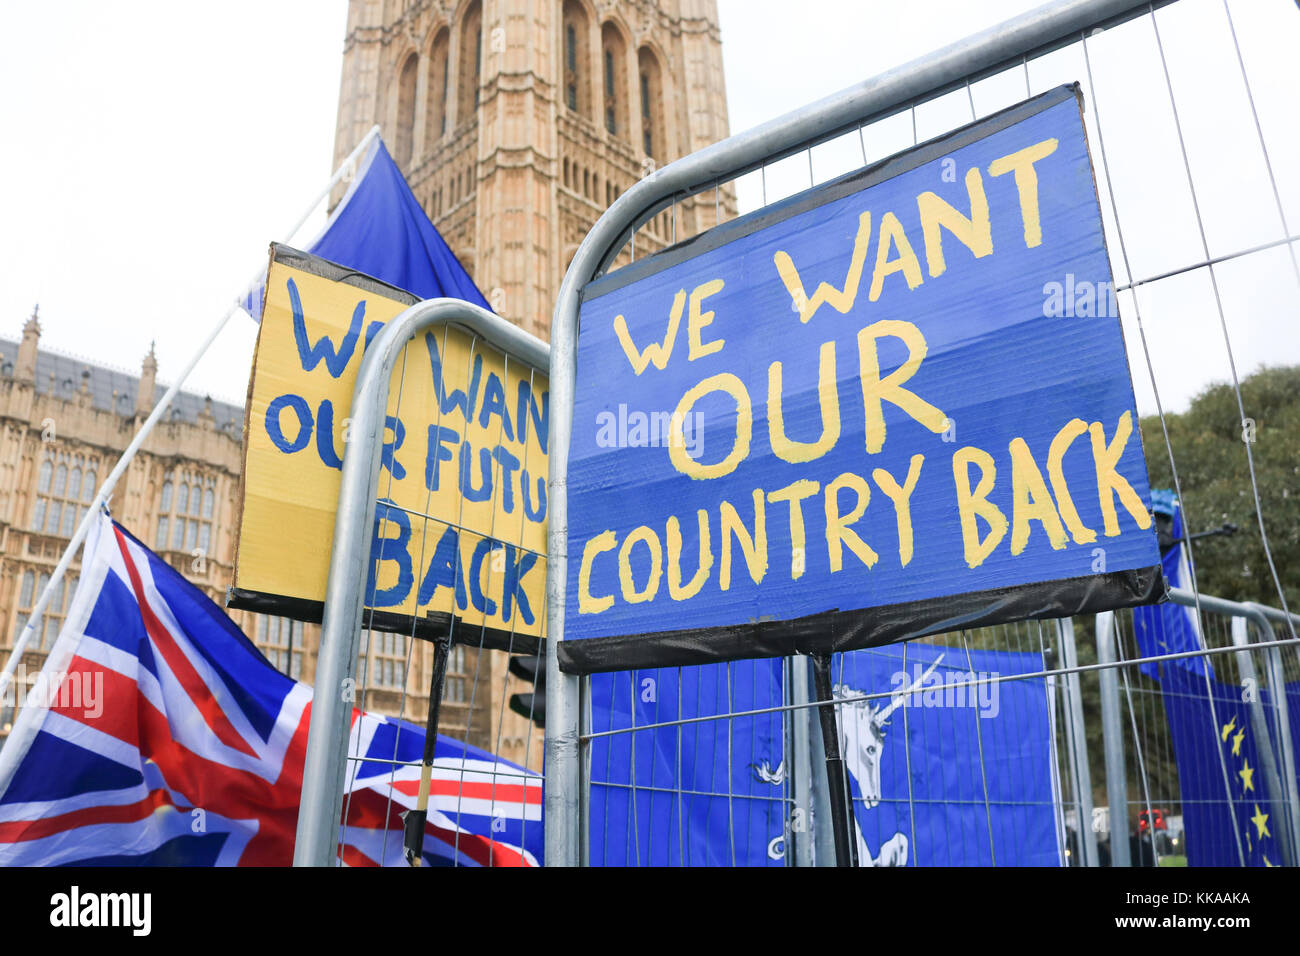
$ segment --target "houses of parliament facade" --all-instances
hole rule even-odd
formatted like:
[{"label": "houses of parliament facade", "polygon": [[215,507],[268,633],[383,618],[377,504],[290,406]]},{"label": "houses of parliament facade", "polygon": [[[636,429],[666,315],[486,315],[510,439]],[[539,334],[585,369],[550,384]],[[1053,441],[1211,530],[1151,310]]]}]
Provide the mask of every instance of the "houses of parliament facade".
[{"label": "houses of parliament facade", "polygon": [[[335,145],[338,163],[375,123],[418,200],[497,312],[545,340],[564,271],[585,234],[612,201],[652,169],[729,135],[716,0],[349,0]],[[6,658],[85,509],[161,393],[155,356],[145,355],[138,375],[39,348],[42,318],[34,312],[16,336],[0,337],[0,656]],[[183,392],[123,475],[110,503],[115,518],[221,604],[231,580],[236,546],[244,410]],[[542,761],[541,731],[505,706],[510,693],[529,690],[506,672],[506,654],[456,647],[449,663],[440,730],[538,770]],[[377,631],[363,636],[358,672],[359,707],[424,723],[432,661],[430,645]],[[232,610],[231,617],[279,670],[310,683],[314,677],[319,627],[286,619]],[[735,215],[735,194],[726,188],[708,201],[687,200],[646,224],[636,235],[639,256]],[[75,562],[22,661],[25,673],[34,678],[65,616],[78,570]],[[11,730],[15,704],[0,700],[0,740]]]}]

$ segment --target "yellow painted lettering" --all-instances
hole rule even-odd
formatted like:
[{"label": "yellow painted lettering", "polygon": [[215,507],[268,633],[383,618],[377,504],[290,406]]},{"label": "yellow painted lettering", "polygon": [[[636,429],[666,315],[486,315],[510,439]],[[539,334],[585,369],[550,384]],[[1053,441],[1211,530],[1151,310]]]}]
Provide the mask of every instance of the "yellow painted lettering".
[{"label": "yellow painted lettering", "polygon": [[[880,556],[849,526],[855,523],[864,515],[870,499],[870,488],[864,478],[846,471],[826,486],[824,502],[829,563],[831,573],[839,572],[843,567],[843,546],[847,545],[867,568],[872,568]],[[840,513],[838,498],[840,490],[848,488],[854,491],[857,499],[853,508],[846,514]]]},{"label": "yellow painted lettering", "polygon": [[1018,555],[1024,551],[1030,534],[1029,521],[1038,520],[1047,534],[1051,548],[1058,550],[1066,546],[1066,533],[1042,475],[1026,442],[1020,436],[1011,441],[1009,446],[1012,468],[1013,498],[1013,514],[1011,544],[1011,555]]},{"label": "yellow painted lettering", "polygon": [[1024,239],[1027,249],[1041,245],[1042,239],[1038,193],[1038,181],[1034,163],[1054,153],[1058,146],[1058,139],[1050,138],[993,161],[989,167],[990,175],[997,177],[1013,171],[1018,194],[1023,225]]},{"label": "yellow painted lettering", "polygon": [[870,212],[862,212],[860,218],[849,266],[842,289],[838,289],[826,282],[820,282],[811,300],[807,295],[799,273],[788,253],[779,249],[774,255],[774,263],[791,297],[794,308],[799,314],[802,323],[807,323],[823,303],[827,303],[843,314],[847,314],[856,299],[866,258],[870,233]]},{"label": "yellow painted lettering", "polygon": [[[991,455],[973,446],[967,446],[954,453],[953,469],[963,540],[965,561],[972,569],[983,563],[993,551],[1006,533],[1008,526],[1007,519],[998,507],[987,499],[994,486],[996,467]],[[979,467],[981,474],[975,490],[971,491],[968,468],[972,463]],[[983,518],[990,530],[984,541],[980,540],[977,518]]]},{"label": "yellow painted lettering", "polygon": [[782,396],[783,376],[781,362],[774,362],[769,366],[768,385],[768,424],[770,444],[774,453],[782,460],[793,463],[809,462],[824,455],[838,442],[841,427],[836,384],[835,342],[829,341],[822,345],[819,352],[818,393],[822,424],[821,436],[814,442],[803,442],[790,439],[786,435]]},{"label": "yellow painted lettering", "polygon": [[[631,604],[648,602],[653,600],[657,593],[662,575],[663,554],[660,541],[654,530],[645,526],[640,526],[628,534],[619,549],[618,564],[621,590],[624,600]],[[640,541],[646,544],[651,557],[651,570],[645,587],[640,590],[636,589],[631,567],[631,550]]]},{"label": "yellow painted lettering", "polygon": [[[877,301],[881,294],[884,279],[890,274],[902,272],[909,288],[914,289],[922,283],[922,274],[919,262],[898,218],[891,212],[886,212],[881,220],[875,264],[869,298],[873,302]],[[887,259],[891,248],[898,248],[898,258],[891,260]]]},{"label": "yellow painted lettering", "polygon": [[[704,379],[685,393],[670,420],[670,432],[668,446],[670,460],[676,470],[698,480],[714,479],[730,474],[749,454],[752,439],[753,413],[751,401],[744,383],[733,373],[720,373]],[[715,391],[721,391],[731,396],[737,405],[736,431],[732,449],[722,461],[709,465],[698,462],[688,454],[683,431],[684,423],[696,403],[706,395]]]},{"label": "yellow painted lettering", "polygon": [[674,346],[687,298],[684,288],[676,293],[670,315],[665,337],[662,343],[652,342],[643,351],[638,349],[632,340],[625,317],[621,314],[616,316],[614,322],[615,333],[636,375],[641,375],[652,362],[660,371],[665,368]]},{"label": "yellow painted lettering", "polygon": [[900,560],[901,566],[907,566],[913,555],[913,531],[910,510],[910,498],[917,484],[924,458],[923,454],[915,454],[910,460],[908,473],[904,483],[901,487],[894,477],[882,468],[873,469],[872,477],[881,489],[891,500],[895,507],[898,531]]},{"label": "yellow painted lettering", "polygon": [[754,513],[754,529],[752,536],[734,507],[725,500],[720,504],[721,526],[721,549],[720,590],[729,590],[731,581],[732,547],[733,535],[739,544],[747,565],[749,575],[756,585],[762,582],[768,566],[768,559],[764,496],[762,490],[756,489],[753,493]]},{"label": "yellow painted lettering", "polygon": [[616,545],[615,531],[609,530],[599,534],[588,540],[584,546],[579,575],[579,612],[585,614],[601,613],[611,607],[615,600],[613,595],[596,597],[591,594],[590,585],[594,561],[599,554],[613,550]]},{"label": "yellow painted lettering", "polygon": [[787,501],[789,508],[789,519],[791,543],[791,579],[796,580],[803,576],[806,566],[806,547],[805,526],[801,503],[805,499],[817,493],[820,486],[818,482],[808,479],[800,479],[781,489],[768,493],[768,500],[772,502]]},{"label": "yellow painted lettering", "polygon": [[1088,430],[1087,424],[1080,419],[1076,418],[1068,422],[1053,439],[1049,448],[1048,463],[1048,473],[1058,510],[1075,543],[1084,544],[1096,541],[1096,532],[1084,525],[1079,516],[1066,483],[1063,468],[1063,459],[1073,441]]},{"label": "yellow painted lettering", "polygon": [[715,279],[704,283],[693,290],[689,298],[688,327],[688,360],[692,361],[714,353],[722,349],[725,343],[725,339],[717,339],[706,343],[702,341],[702,330],[716,318],[713,311],[701,312],[702,300],[721,291],[724,286],[724,279]]},{"label": "yellow painted lettering", "polygon": [[[865,442],[868,453],[879,453],[887,436],[881,401],[889,401],[934,433],[940,434],[948,427],[945,413],[901,386],[918,371],[928,349],[921,331],[913,324],[897,320],[881,320],[866,327],[858,333],[861,384],[865,411]],[[886,335],[901,339],[908,347],[908,359],[882,380],[876,341]]]},{"label": "yellow painted lettering", "polygon": [[698,594],[706,581],[713,564],[713,557],[710,546],[710,537],[707,511],[700,509],[698,513],[699,542],[699,562],[697,571],[688,583],[683,587],[681,562],[682,540],[679,521],[676,516],[669,516],[667,523],[668,584],[670,598],[676,601],[684,601]]},{"label": "yellow painted lettering", "polygon": [[947,268],[942,246],[942,230],[946,229],[978,258],[990,255],[993,251],[989,206],[983,185],[980,170],[976,167],[967,172],[965,181],[970,203],[970,217],[966,216],[935,193],[929,191],[921,193],[917,200],[924,238],[926,256],[930,277],[940,276]]},{"label": "yellow painted lettering", "polygon": [[1107,445],[1102,424],[1098,422],[1091,423],[1089,427],[1104,527],[1104,536],[1118,536],[1120,532],[1114,500],[1116,494],[1141,530],[1151,527],[1152,519],[1139,497],[1128,482],[1116,469],[1132,431],[1132,419],[1130,411],[1125,411],[1120,417],[1114,439]]}]

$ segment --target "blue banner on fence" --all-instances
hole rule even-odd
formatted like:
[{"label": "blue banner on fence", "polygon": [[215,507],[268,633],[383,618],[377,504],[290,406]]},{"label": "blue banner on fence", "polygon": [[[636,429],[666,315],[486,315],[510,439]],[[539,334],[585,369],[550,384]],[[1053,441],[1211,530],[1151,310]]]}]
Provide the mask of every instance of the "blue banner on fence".
[{"label": "blue banner on fence", "polygon": [[[840,707],[840,722],[853,799],[860,865],[979,866],[1057,866],[1062,864],[1053,773],[1054,753],[1050,704],[1044,677],[971,684],[979,679],[1042,671],[1042,654],[979,650],[911,643],[885,649],[850,652],[835,660],[836,698],[896,691],[891,697],[849,702]],[[907,696],[900,692],[918,687],[922,690]]]},{"label": "blue banner on fence", "polygon": [[781,712],[689,722],[639,731],[608,734],[638,726],[782,706],[783,661],[762,660],[696,667],[649,669],[592,676],[590,695],[593,733],[590,762],[590,864],[616,866],[743,866],[784,865],[788,791]]},{"label": "blue banner on fence", "polygon": [[[576,670],[790,653],[793,640],[822,640],[834,651],[979,623],[1134,605],[1163,594],[1140,434],[1087,145],[1074,88],[1064,88],[613,273],[588,287],[583,301],[568,486],[571,567],[561,665]],[[839,611],[836,626],[802,631],[745,625],[809,619]],[[589,638],[616,638],[618,656],[603,655]]]},{"label": "blue banner on fence", "polygon": [[[1139,651],[1143,657],[1149,657],[1202,650],[1204,645],[1195,608],[1171,603],[1135,608],[1133,614],[1134,633]],[[1191,589],[1192,581],[1187,557],[1189,546],[1183,541],[1184,529],[1181,510],[1173,493],[1164,489],[1152,489],[1153,513],[1169,516],[1172,544],[1161,556],[1163,572],[1169,587]],[[1209,658],[1197,656],[1173,660],[1168,663],[1201,675],[1208,667],[1210,676],[1214,677],[1213,665]],[[1154,679],[1159,679],[1158,664],[1154,662],[1139,664],[1139,671]]]}]

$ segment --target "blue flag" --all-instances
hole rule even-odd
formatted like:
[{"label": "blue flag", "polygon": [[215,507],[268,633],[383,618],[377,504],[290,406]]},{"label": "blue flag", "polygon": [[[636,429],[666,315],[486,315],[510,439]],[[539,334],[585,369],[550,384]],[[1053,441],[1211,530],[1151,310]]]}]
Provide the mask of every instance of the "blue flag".
[{"label": "blue flag", "polygon": [[[977,689],[951,686],[974,675],[1031,673],[1043,669],[1040,654],[965,650],[912,644],[881,650],[857,651],[835,658],[836,699],[921,686],[904,711],[899,696],[841,704],[840,730],[853,796],[860,865],[1061,865],[1049,693],[1042,677],[987,685]],[[783,702],[783,661],[771,659],[694,667],[652,669],[593,675],[590,702],[594,738],[591,745],[590,858],[594,865],[784,865],[787,812],[792,800],[782,715],[778,712],[665,726],[625,734],[635,711],[637,726],[778,706]]]},{"label": "blue flag", "polygon": [[[462,299],[488,309],[487,301],[421,207],[382,142],[377,136],[358,165],[351,187],[331,215],[323,233],[307,248],[310,253],[370,276],[424,299],[446,297]],[[260,321],[263,293],[262,283],[250,290],[242,305],[256,320]]]},{"label": "blue flag", "polygon": [[1063,860],[1059,836],[1051,705],[1043,677],[959,687],[980,677],[1033,673],[1042,670],[1042,654],[965,649],[913,643],[847,653],[834,666],[836,698],[921,688],[917,693],[847,703],[839,709],[843,751],[850,777],[860,865],[919,866],[1060,866]]},{"label": "blue flag", "polygon": [[[779,711],[755,716],[704,721],[597,737],[591,744],[590,859],[592,866],[783,866],[786,795],[782,715]],[[631,728],[634,712],[637,726],[782,705],[783,660],[766,659],[694,667],[649,669],[594,675],[591,679],[592,731],[597,732]]]},{"label": "blue flag", "polygon": [[[1260,761],[1260,746],[1271,747],[1270,741],[1259,741],[1250,718],[1250,706],[1239,687],[1211,680],[1208,695],[1205,675],[1193,675],[1186,668],[1165,666],[1161,691],[1173,741],[1182,804],[1187,862],[1189,866],[1272,866],[1282,865],[1280,841],[1284,836],[1283,821],[1276,816]],[[1270,689],[1260,691],[1260,701],[1267,714],[1271,707]],[[1287,688],[1290,707],[1300,704],[1294,684]]]},{"label": "blue flag", "polygon": [[[1195,609],[1169,602],[1164,604],[1136,607],[1133,612],[1135,639],[1143,657],[1204,649]],[[1161,562],[1165,578],[1171,588],[1191,588],[1191,574],[1182,540],[1184,532],[1181,510],[1173,492],[1155,488],[1152,492],[1153,512],[1157,515],[1164,515],[1172,520],[1171,533],[1175,544],[1162,552]],[[1205,658],[1197,656],[1170,662],[1196,675],[1204,674],[1208,667],[1210,676],[1215,676],[1212,664]],[[1156,663],[1139,664],[1140,671],[1153,679],[1160,679]]]}]

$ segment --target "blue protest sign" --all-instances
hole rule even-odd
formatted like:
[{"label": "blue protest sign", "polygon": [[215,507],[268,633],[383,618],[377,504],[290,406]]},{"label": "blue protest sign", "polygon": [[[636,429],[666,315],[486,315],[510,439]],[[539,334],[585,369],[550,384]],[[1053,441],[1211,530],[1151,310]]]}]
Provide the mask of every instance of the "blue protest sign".
[{"label": "blue protest sign", "polygon": [[1134,399],[1076,88],[1063,87],[856,173],[719,228],[595,281],[584,291],[568,480],[570,568],[561,666],[573,672],[870,647],[923,634],[1012,620],[1083,613],[1159,600],[1164,591]]}]

